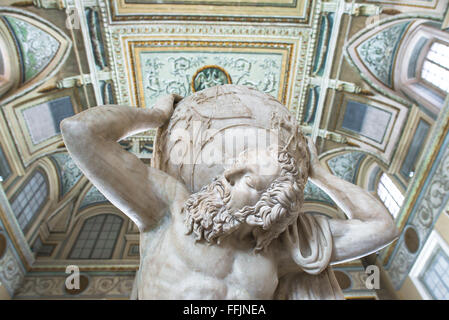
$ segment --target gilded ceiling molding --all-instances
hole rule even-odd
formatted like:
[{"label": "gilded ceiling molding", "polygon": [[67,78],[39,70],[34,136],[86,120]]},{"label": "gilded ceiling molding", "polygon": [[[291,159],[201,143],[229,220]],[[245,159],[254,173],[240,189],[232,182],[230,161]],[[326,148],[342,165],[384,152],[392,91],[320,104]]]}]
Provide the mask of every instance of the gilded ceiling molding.
[{"label": "gilded ceiling molding", "polygon": [[113,9],[109,1],[99,0],[98,4],[103,31],[105,36],[104,43],[110,65],[115,67],[111,70],[114,74],[112,91],[116,97],[115,101],[119,104],[131,104],[129,89],[130,85],[129,80],[126,76],[129,67],[126,62],[126,50],[123,43],[122,38],[134,35],[140,38],[151,35],[153,39],[163,40],[174,35],[186,36],[188,40],[198,36],[215,41],[224,35],[238,40],[249,41],[268,41],[266,39],[282,41],[286,38],[289,42],[296,41],[299,45],[295,46],[295,53],[292,60],[292,65],[297,64],[295,73],[291,75],[292,79],[288,89],[291,94],[291,104],[290,108],[296,112],[298,120],[302,122],[303,110],[308,82],[308,75],[311,70],[319,24],[319,19],[322,8],[321,1],[319,0],[310,6],[310,21],[308,25],[290,25],[276,26],[272,24],[260,25],[232,25],[223,23],[209,24],[198,22],[175,24],[168,22],[163,24],[149,21],[143,21],[137,24],[133,21],[117,23],[111,18],[110,13]]},{"label": "gilded ceiling molding", "polygon": [[[302,107],[304,103],[308,80],[308,75],[311,71],[318,19],[313,29],[298,27],[253,26],[239,25],[232,26],[226,25],[210,25],[194,24],[184,25],[162,24],[112,25],[106,27],[106,34],[110,35],[110,48],[112,52],[110,65],[115,65],[114,90],[117,96],[117,104],[132,105],[135,95],[133,91],[134,84],[127,75],[134,66],[127,64],[127,58],[130,54],[129,49],[129,43],[134,39],[138,39],[143,42],[150,41],[156,45],[168,37],[176,37],[179,41],[190,42],[194,51],[195,43],[188,39],[197,39],[204,42],[219,42],[223,34],[231,35],[232,40],[226,44],[222,42],[224,46],[242,45],[244,42],[258,44],[262,50],[265,42],[282,45],[288,44],[292,45],[290,66],[291,74],[285,92],[291,92],[286,98],[286,103],[293,112],[297,114],[299,121],[302,116]],[[177,51],[175,45],[170,50]]]},{"label": "gilded ceiling molding", "polygon": [[440,17],[435,15],[418,13],[402,14],[381,20],[369,25],[354,35],[346,44],[344,50],[344,56],[348,62],[370,86],[382,94],[410,108],[412,104],[393,88],[394,78],[393,72],[396,62],[398,49],[401,45],[402,40],[406,37],[410,29],[417,24],[427,20],[436,21],[441,21]]},{"label": "gilded ceiling molding", "polygon": [[[283,89],[282,92],[290,92],[290,89],[296,78],[295,90],[292,96],[280,96],[293,112],[298,108],[298,100],[294,94],[301,90],[302,95],[301,81],[298,79],[304,80],[305,75],[303,66],[299,65],[294,75],[295,66],[295,62],[299,53],[304,54],[304,47],[307,43],[306,33],[297,35],[300,37],[291,44],[292,40],[286,42],[281,38],[279,42],[267,42],[257,37],[251,41],[236,41],[219,43],[216,38],[211,35],[203,33],[200,37],[205,40],[200,42],[187,40],[176,43],[171,47],[169,42],[166,50],[167,54],[173,51],[173,58],[176,59],[176,51],[178,46],[190,47],[192,51],[199,50],[206,47],[212,48],[217,46],[217,50],[221,47],[224,54],[223,58],[227,57],[224,50],[231,48],[236,52],[243,50],[249,50],[252,46],[254,50],[266,50],[272,47],[273,53],[277,51],[284,46],[291,47],[288,52],[287,61],[282,63],[292,63],[292,65],[287,65],[292,74],[290,79],[285,80],[288,89]],[[134,104],[132,98],[136,95],[128,88],[134,88],[136,79],[131,83],[126,83],[135,77],[130,78],[125,75],[130,72],[130,67],[134,71],[133,65],[128,67],[125,61],[126,57],[133,54],[130,50],[129,46],[133,38],[137,39],[148,38],[148,40],[140,42],[156,47],[163,47],[163,42],[156,40],[166,38],[167,35],[158,37],[155,30],[150,30],[155,27],[147,28],[140,30],[141,34],[131,33],[127,36],[127,31],[140,31],[138,30],[132,30],[128,27],[126,31],[115,29],[112,35],[115,44],[119,41],[120,45],[116,45],[114,55],[117,60],[115,65],[117,66],[116,73],[118,76],[118,88],[117,92],[119,96],[117,100],[122,104]],[[177,30],[179,26],[168,31],[174,32],[179,35],[181,33],[192,33],[192,26],[186,27],[183,31]],[[148,34],[152,35],[149,38]]]},{"label": "gilded ceiling molding", "polygon": [[131,58],[131,76],[133,83],[132,90],[136,99],[132,102],[140,107],[149,106],[161,96],[172,92],[182,96],[188,96],[197,91],[219,84],[235,84],[252,86],[263,92],[270,94],[287,105],[287,86],[290,82],[290,74],[293,68],[291,64],[294,49],[293,44],[276,42],[212,41],[184,41],[180,40],[160,41],[136,41],[132,39],[126,39],[128,46],[128,53]]},{"label": "gilded ceiling molding", "polygon": [[231,0],[226,2],[213,0],[204,0],[195,2],[182,0],[175,0],[160,2],[152,0],[108,0],[112,10],[112,21],[147,20],[171,21],[173,20],[196,21],[232,22],[271,23],[283,23],[308,24],[311,11],[315,3],[321,1],[297,0],[280,0],[276,1],[260,0],[256,2],[252,1],[243,1]]},{"label": "gilded ceiling molding", "polygon": [[[30,12],[23,10],[10,7],[0,7],[0,16],[7,20],[12,31],[15,36],[18,46],[22,52],[22,57],[18,58],[24,60],[24,69],[22,75],[23,85],[10,95],[1,101],[1,105],[5,105],[29,92],[42,84],[56,74],[62,66],[69,55],[72,45],[70,39],[66,36],[64,32],[49,22]],[[38,50],[36,52],[36,46],[31,47],[27,44],[32,40],[28,38],[33,36],[33,40],[38,41],[37,46]]]}]

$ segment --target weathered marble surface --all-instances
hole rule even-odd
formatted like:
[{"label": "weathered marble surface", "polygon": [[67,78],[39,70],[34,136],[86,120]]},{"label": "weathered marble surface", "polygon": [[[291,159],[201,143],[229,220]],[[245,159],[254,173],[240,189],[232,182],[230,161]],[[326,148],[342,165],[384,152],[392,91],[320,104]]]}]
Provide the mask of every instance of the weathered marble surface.
[{"label": "weathered marble surface", "polygon": [[[75,162],[103,195],[133,220],[141,232],[141,265],[136,281],[135,295],[141,299],[339,299],[343,297],[330,265],[360,257],[378,250],[394,240],[397,232],[390,216],[383,205],[366,191],[329,173],[320,165],[314,145],[303,136],[288,110],[271,96],[243,86],[225,85],[206,89],[186,98],[172,95],[160,99],[152,109],[142,109],[120,106],[104,106],[90,109],[63,121],[61,127],[65,143]],[[347,215],[348,221],[304,214],[301,210],[307,178],[323,190]],[[153,167],[147,167],[138,158],[122,149],[117,141],[132,134],[160,126]]]}]

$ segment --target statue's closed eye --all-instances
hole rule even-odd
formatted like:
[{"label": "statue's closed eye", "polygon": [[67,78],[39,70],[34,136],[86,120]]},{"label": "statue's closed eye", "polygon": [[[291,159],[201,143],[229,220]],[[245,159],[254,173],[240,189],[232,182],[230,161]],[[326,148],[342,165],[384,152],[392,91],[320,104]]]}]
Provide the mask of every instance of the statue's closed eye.
[{"label": "statue's closed eye", "polygon": [[256,190],[256,188],[253,180],[251,176],[249,175],[245,175],[244,178],[247,185],[252,188]]}]

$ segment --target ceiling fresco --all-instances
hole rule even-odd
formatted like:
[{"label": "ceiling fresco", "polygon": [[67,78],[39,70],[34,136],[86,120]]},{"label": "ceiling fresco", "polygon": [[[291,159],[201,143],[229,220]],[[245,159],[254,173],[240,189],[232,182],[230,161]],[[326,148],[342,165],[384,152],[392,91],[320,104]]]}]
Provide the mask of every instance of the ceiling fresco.
[{"label": "ceiling fresco", "polygon": [[[315,51],[319,22],[318,17],[312,25],[296,24],[282,25],[278,24],[260,25],[235,24],[171,23],[157,24],[145,21],[139,24],[123,22],[106,24],[102,26],[107,36],[105,42],[113,73],[115,99],[119,104],[149,107],[154,104],[158,97],[171,93],[177,93],[185,97],[194,92],[214,85],[228,83],[249,85],[274,96],[288,107],[300,120],[303,116],[303,109],[307,91],[307,83],[311,74],[312,64],[315,56],[319,56]],[[108,14],[106,9],[102,14]]]},{"label": "ceiling fresco", "polygon": [[402,37],[410,23],[410,21],[406,21],[389,26],[380,32],[363,42],[358,46],[356,48],[358,55],[372,75],[377,78],[386,85],[391,87],[393,77],[392,72],[397,50]]},{"label": "ceiling fresco", "polygon": [[41,29],[21,19],[11,16],[6,16],[5,18],[13,33],[20,48],[21,56],[23,60],[24,74],[24,82],[28,81],[34,77],[44,69],[49,64],[56,54],[60,44],[55,38]]},{"label": "ceiling fresco", "polygon": [[[381,172],[394,177],[406,162],[420,182],[409,176],[415,194],[437,190],[416,204],[408,203],[407,213],[403,209],[400,224],[415,227],[420,237],[426,239],[448,195],[434,186],[447,176],[441,169],[448,152],[435,155],[434,177],[426,178],[411,160],[417,160],[418,149],[408,150],[415,131],[410,130],[421,117],[431,130],[435,122],[402,97],[395,95],[397,70],[401,65],[402,52],[417,24],[427,19],[433,23],[440,18],[426,14],[442,7],[441,0],[414,0],[409,2],[390,0],[369,1],[319,0],[33,0],[33,6],[18,8],[0,7],[0,31],[7,30],[20,73],[20,85],[24,88],[3,96],[4,128],[0,128],[0,164],[6,168],[0,204],[7,203],[22,186],[31,169],[44,167],[52,193],[30,232],[12,228],[18,254],[25,256],[25,266],[35,274],[21,275],[17,266],[17,277],[26,278],[26,286],[15,293],[18,298],[37,297],[38,271],[46,271],[55,280],[45,294],[49,297],[65,297],[67,293],[61,291],[62,277],[54,277],[66,264],[71,246],[75,241],[80,227],[88,217],[103,213],[121,214],[84,176],[68,154],[59,131],[59,121],[85,109],[104,104],[116,104],[150,109],[160,97],[172,93],[187,96],[204,89],[221,84],[247,85],[269,94],[286,105],[306,133],[316,140],[322,164],[336,176],[365,188],[368,183],[374,192]],[[126,220],[119,237],[117,253],[111,261],[77,261],[90,272],[103,272],[102,276],[90,278],[91,288],[79,297],[98,297],[104,293],[92,289],[110,273],[117,285],[104,291],[111,297],[128,297],[139,257],[139,232],[131,220]],[[345,215],[327,193],[309,181],[304,189],[305,211],[341,218]],[[388,271],[399,288],[415,258],[406,251],[401,237],[398,248],[381,253],[384,262],[390,261]],[[155,132],[151,130],[119,141],[122,147],[137,156],[146,164],[151,164]],[[348,290],[362,296],[364,270],[359,260],[337,267],[348,272],[353,284]],[[63,23],[74,9],[82,18],[73,31]],[[34,259],[36,241],[55,250]],[[442,205],[436,210],[420,209],[427,198]],[[386,5],[392,12],[400,6],[399,13],[383,14],[380,5]],[[10,221],[15,217],[10,207],[4,216]],[[42,17],[30,12],[45,12]],[[416,72],[416,68],[409,67],[408,73]],[[422,138],[419,143],[424,148],[426,141]],[[3,228],[0,211],[0,235]],[[427,13],[411,12],[417,8]],[[415,50],[417,57],[423,45]],[[427,140],[434,136],[426,133]]]},{"label": "ceiling fresco", "polygon": [[17,86],[21,89],[15,91],[13,95],[9,96],[1,102],[5,104],[37,87],[57,72],[62,67],[70,52],[72,42],[64,32],[51,23],[32,13],[9,7],[0,7],[0,27],[5,26],[9,31],[11,38],[7,46],[16,48],[16,52],[14,59],[20,63],[20,80]]},{"label": "ceiling fresco", "polygon": [[160,43],[155,44],[150,41],[129,42],[132,60],[136,62],[133,66],[132,75],[138,91],[134,94],[138,97],[137,105],[147,107],[153,104],[158,97],[171,93],[176,93],[182,96],[188,96],[197,91],[221,84],[236,84],[253,86],[262,91],[271,95],[285,103],[287,93],[286,89],[291,71],[289,67],[292,44],[266,43],[259,45],[249,42],[193,42],[187,41]]},{"label": "ceiling fresco", "polygon": [[60,181],[60,188],[61,188],[60,192],[61,198],[70,191],[80,179],[82,175],[81,171],[76,165],[73,161],[71,157],[68,153],[57,153],[50,156],[55,163],[57,168],[58,174]]}]

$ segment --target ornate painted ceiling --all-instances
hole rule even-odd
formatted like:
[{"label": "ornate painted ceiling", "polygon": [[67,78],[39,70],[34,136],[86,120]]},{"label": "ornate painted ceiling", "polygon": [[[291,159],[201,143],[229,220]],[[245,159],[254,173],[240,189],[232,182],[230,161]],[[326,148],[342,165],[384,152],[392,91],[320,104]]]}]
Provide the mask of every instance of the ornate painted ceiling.
[{"label": "ornate painted ceiling", "polygon": [[[208,87],[228,83],[248,85],[270,94],[287,106],[307,133],[319,142],[321,162],[335,175],[374,192],[382,172],[387,172],[405,192],[412,183],[414,196],[418,193],[417,183],[426,179],[425,168],[419,169],[417,160],[437,117],[422,104],[409,98],[397,80],[399,71],[413,54],[419,55],[423,47],[416,44],[412,54],[405,48],[407,43],[414,43],[420,24],[440,24],[447,0],[382,1],[300,0],[167,0],[36,0],[22,2],[22,8],[0,7],[0,55],[8,57],[15,77],[4,90],[0,78],[0,148],[4,194],[0,194],[0,202],[9,208],[0,218],[0,234],[9,232],[16,251],[11,249],[6,258],[15,263],[16,277],[23,277],[31,269],[35,274],[27,275],[24,287],[18,291],[18,298],[34,297],[40,293],[49,297],[62,297],[63,268],[69,261],[70,249],[82,224],[91,216],[107,213],[120,214],[82,174],[72,161],[60,136],[59,123],[65,117],[97,105],[113,103],[150,109],[160,96],[173,93],[185,96]],[[138,230],[128,220],[124,225],[116,250],[109,261],[76,261],[89,271],[110,274],[111,278],[91,274],[93,286],[84,293],[85,298],[104,294],[113,297],[123,297],[129,293],[138,257]],[[25,231],[4,221],[14,221],[14,213],[8,206],[36,169],[48,178],[48,201],[35,223]],[[305,211],[340,218],[345,217],[329,196],[309,182],[305,191]],[[154,133],[150,131],[120,142],[124,149],[137,154],[146,164],[151,161]],[[351,284],[345,293],[374,295],[363,288],[363,270],[359,260],[340,268]],[[382,252],[383,262],[407,251],[402,238],[397,249]],[[397,220],[400,228],[411,227],[408,218],[412,206],[410,201]],[[400,260],[393,260],[394,284],[402,283],[405,272],[400,270]],[[420,180],[411,180],[410,171],[421,173]],[[418,126],[428,128],[424,137],[419,137]],[[50,254],[46,256],[38,252],[36,242]],[[48,288],[39,289],[41,279],[49,282]],[[427,236],[430,228],[420,228],[419,235]],[[109,289],[101,290],[102,280],[110,284]],[[416,73],[416,64],[406,70],[411,74]],[[407,254],[407,266],[415,261]],[[11,289],[20,286],[11,280]],[[382,15],[383,6],[391,13]]]},{"label": "ornate painted ceiling", "polygon": [[[184,96],[207,87],[228,83],[250,85],[272,95],[284,103],[301,118],[301,107],[304,103],[307,79],[310,74],[316,46],[319,11],[314,10],[316,2],[302,1],[249,2],[240,4],[238,8],[239,16],[231,2],[221,6],[211,1],[201,1],[187,6],[192,13],[185,17],[190,22],[174,24],[167,13],[167,6],[158,6],[155,14],[150,17],[145,12],[152,12],[152,6],[148,5],[139,18],[139,23],[130,22],[141,5],[152,1],[120,1],[112,9],[113,15],[109,17],[106,9],[104,13],[110,22],[102,26],[108,36],[105,40],[110,56],[110,64],[114,66],[113,72],[117,102],[124,104],[150,107],[159,96],[171,93],[177,93]],[[160,14],[169,21],[163,23],[150,21]],[[183,4],[178,9],[188,13],[183,1],[175,1],[176,5]],[[245,23],[238,22],[242,15],[246,17]],[[269,17],[264,17],[261,13],[272,12]],[[288,22],[288,24],[273,23],[278,21]],[[255,23],[259,21],[270,22],[265,24]],[[209,19],[216,22],[201,22]]]}]

